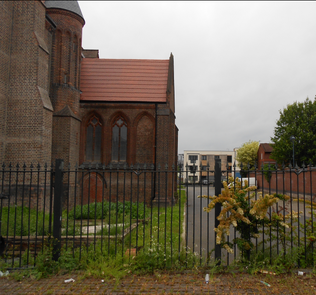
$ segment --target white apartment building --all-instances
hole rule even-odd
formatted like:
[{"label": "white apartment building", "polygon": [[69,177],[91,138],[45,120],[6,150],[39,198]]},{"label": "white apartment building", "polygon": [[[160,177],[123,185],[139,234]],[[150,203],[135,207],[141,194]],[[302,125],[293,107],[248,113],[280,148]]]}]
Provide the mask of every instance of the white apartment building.
[{"label": "white apartment building", "polygon": [[[221,169],[225,175],[232,175],[233,166],[235,162],[237,148],[232,151],[217,151],[195,150],[184,150],[184,171],[188,171],[184,177],[187,177],[189,183],[198,183],[204,180],[210,182],[214,179],[215,159],[221,159]],[[240,170],[236,163],[236,170]]]}]

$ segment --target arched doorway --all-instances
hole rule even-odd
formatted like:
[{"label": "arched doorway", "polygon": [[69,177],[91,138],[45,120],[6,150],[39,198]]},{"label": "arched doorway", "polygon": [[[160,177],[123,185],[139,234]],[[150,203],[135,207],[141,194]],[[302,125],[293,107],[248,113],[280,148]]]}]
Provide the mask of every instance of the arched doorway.
[{"label": "arched doorway", "polygon": [[83,205],[90,203],[98,202],[102,202],[103,198],[105,194],[106,184],[105,180],[102,175],[96,172],[89,172],[84,176],[83,185]]}]

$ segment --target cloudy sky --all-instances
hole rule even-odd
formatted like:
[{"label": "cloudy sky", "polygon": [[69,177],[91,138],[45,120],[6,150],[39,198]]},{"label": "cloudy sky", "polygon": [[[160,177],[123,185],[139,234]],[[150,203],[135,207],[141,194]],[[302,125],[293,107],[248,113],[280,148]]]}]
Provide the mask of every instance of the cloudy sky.
[{"label": "cloudy sky", "polygon": [[99,49],[100,58],[149,59],[168,59],[172,51],[174,56],[175,67],[176,121],[179,131],[179,154],[186,150],[231,150],[250,140],[269,143],[279,116],[279,111],[296,101],[302,102],[308,97],[313,100],[316,94],[316,2],[248,2],[184,1],[142,2],[78,1],[86,22],[83,32],[83,47],[87,49]]}]

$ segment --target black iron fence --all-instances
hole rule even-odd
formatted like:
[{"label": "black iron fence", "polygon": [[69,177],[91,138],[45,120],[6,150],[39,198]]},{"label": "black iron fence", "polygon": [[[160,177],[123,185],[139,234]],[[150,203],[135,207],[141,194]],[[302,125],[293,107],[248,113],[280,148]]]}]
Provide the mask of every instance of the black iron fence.
[{"label": "black iron fence", "polygon": [[[232,192],[236,187],[237,168],[222,170],[220,161],[216,161],[215,167],[199,167],[180,169],[175,167],[146,165],[113,165],[105,166],[99,165],[74,167],[66,166],[61,159],[51,166],[3,165],[0,175],[0,252],[9,269],[35,266],[38,254],[51,248],[55,261],[66,251],[81,259],[88,253],[100,253],[118,257],[149,254],[163,260],[166,267],[179,264],[190,267],[197,264],[209,263],[217,258],[223,264],[229,264],[243,255],[236,241],[244,236],[238,231],[238,227],[231,226],[219,244],[215,243],[218,235],[213,229],[221,224],[217,218],[228,203],[223,207],[219,202],[208,214],[203,210],[213,201],[209,196],[217,196],[228,189],[222,184],[233,176],[234,182],[229,186]],[[285,167],[271,166],[267,169],[244,169],[241,179],[242,184],[256,185],[252,198],[247,198],[247,202],[251,204],[265,195],[280,197],[266,212],[266,219],[272,221],[264,224],[258,219],[256,227],[258,231],[256,237],[249,236],[249,242],[253,247],[250,254],[274,259],[275,255],[298,253],[300,258],[298,263],[314,263],[315,231],[316,227],[314,211],[315,206],[316,172],[315,167]],[[228,249],[223,247],[225,243],[232,246]],[[280,196],[285,195],[289,197],[283,200]],[[232,214],[227,211],[226,218]]]}]

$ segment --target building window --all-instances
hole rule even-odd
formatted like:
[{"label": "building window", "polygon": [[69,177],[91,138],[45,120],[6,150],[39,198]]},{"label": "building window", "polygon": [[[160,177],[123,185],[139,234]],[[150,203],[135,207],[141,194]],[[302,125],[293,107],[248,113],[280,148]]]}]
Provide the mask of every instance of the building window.
[{"label": "building window", "polygon": [[94,116],[92,116],[87,125],[86,138],[86,161],[91,162],[101,162],[101,153],[102,131],[102,125],[98,117]]},{"label": "building window", "polygon": [[206,155],[202,155],[202,160],[207,160],[207,156]]},{"label": "building window", "polygon": [[117,161],[119,162],[126,161],[127,157],[127,124],[124,119],[120,116],[115,120],[113,125],[112,126],[112,161]]},{"label": "building window", "polygon": [[218,155],[213,156],[216,158],[214,159],[220,159],[220,156]]},{"label": "building window", "polygon": [[195,163],[197,161],[198,157],[197,155],[189,155],[189,160],[191,163]]},{"label": "building window", "polygon": [[228,155],[227,157],[227,161],[228,163],[232,163],[232,156]]}]

